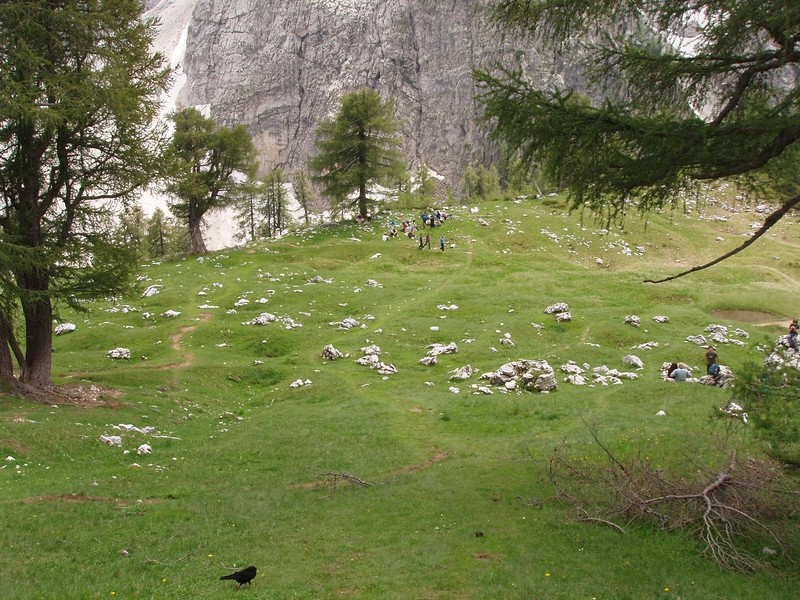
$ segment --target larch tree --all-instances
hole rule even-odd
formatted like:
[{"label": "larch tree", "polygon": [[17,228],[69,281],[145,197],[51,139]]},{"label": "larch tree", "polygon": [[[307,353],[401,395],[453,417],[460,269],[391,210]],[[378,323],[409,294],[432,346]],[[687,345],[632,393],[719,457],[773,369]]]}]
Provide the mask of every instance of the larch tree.
[{"label": "larch tree", "polygon": [[326,194],[337,201],[342,200],[354,192],[358,194],[356,201],[359,215],[366,218],[369,213],[369,186],[375,184],[390,184],[398,179],[405,169],[403,155],[399,148],[402,142],[397,135],[402,125],[395,117],[395,103],[390,100],[383,101],[375,89],[365,89],[347,94],[341,100],[339,110],[334,118],[324,122],[318,127],[316,140],[317,154],[309,160],[309,168],[314,174],[314,180],[319,183]]},{"label": "larch tree", "polygon": [[[135,262],[126,243],[103,232],[110,222],[110,213],[133,196],[155,176],[163,137],[156,123],[160,94],[165,91],[169,76],[163,57],[151,50],[156,22],[143,20],[141,0],[23,0],[0,3],[0,262],[0,379],[6,386],[32,393],[51,388],[52,324],[59,302],[78,306],[78,301],[114,294],[127,283]],[[13,354],[18,367],[9,362]]]},{"label": "larch tree", "polygon": [[724,255],[661,281],[665,281],[712,266],[748,247],[800,203],[800,40],[800,3],[783,0],[629,0],[503,0],[496,3],[495,16],[502,27],[548,44],[565,56],[581,59],[586,88],[582,92],[532,82],[521,68],[507,66],[474,72],[486,114],[497,134],[531,164],[542,165],[553,180],[569,189],[574,207],[589,207],[608,223],[619,222],[632,207],[644,213],[675,203],[680,191],[691,190],[703,182],[730,180],[751,186],[780,203],[751,238]]},{"label": "larch tree", "polygon": [[319,200],[308,178],[306,171],[299,169],[293,173],[292,182],[295,199],[303,211],[303,219],[305,224],[308,225],[310,221],[310,214],[317,212],[322,212]]},{"label": "larch tree", "polygon": [[170,172],[166,189],[175,199],[169,203],[170,210],[179,219],[187,223],[190,242],[190,251],[195,254],[202,254],[207,252],[202,230],[205,215],[210,211],[226,207],[234,200],[236,191],[247,184],[247,178],[254,174],[257,167],[256,154],[251,137],[245,126],[223,127],[194,108],[187,108],[173,114],[175,129],[166,160]]}]

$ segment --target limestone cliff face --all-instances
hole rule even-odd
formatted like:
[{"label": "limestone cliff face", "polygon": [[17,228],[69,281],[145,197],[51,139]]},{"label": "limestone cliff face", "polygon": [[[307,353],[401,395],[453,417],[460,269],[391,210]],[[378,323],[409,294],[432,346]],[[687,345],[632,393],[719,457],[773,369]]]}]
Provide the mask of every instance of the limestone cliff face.
[{"label": "limestone cliff face", "polygon": [[465,166],[495,155],[485,127],[480,124],[480,107],[475,101],[476,90],[470,75],[473,68],[500,61],[507,65],[523,63],[531,76],[545,80],[553,77],[534,49],[497,33],[490,21],[485,0],[195,0],[183,66],[187,78],[179,99],[183,105],[210,105],[211,115],[222,124],[244,123],[249,127],[261,156],[262,168],[299,169],[314,150],[314,136],[318,122],[335,114],[341,94],[365,87],[373,87],[384,97],[396,100],[410,166],[424,162],[456,184]]}]

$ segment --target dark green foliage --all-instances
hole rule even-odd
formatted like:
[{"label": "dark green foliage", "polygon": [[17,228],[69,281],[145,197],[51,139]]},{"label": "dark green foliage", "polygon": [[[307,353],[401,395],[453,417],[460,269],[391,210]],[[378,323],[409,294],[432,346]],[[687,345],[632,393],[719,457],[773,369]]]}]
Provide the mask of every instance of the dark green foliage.
[{"label": "dark green foliage", "polygon": [[157,208],[148,220],[146,224],[144,254],[151,259],[156,259],[188,252],[189,248],[189,240],[186,228],[182,227],[171,218],[166,216],[162,209]]},{"label": "dark green foliage", "polygon": [[343,202],[350,193],[358,191],[357,203],[360,216],[365,217],[369,212],[367,191],[370,184],[391,184],[399,179],[404,170],[403,158],[399,148],[401,142],[397,137],[401,124],[394,118],[395,106],[393,100],[382,102],[377,90],[367,89],[345,95],[341,100],[339,111],[334,119],[322,123],[317,130],[317,154],[309,160],[309,168],[315,174],[314,179],[321,184],[325,193],[337,203]]},{"label": "dark green foliage", "polygon": [[491,199],[497,196],[500,192],[499,175],[496,167],[493,165],[489,167],[482,165],[475,169],[470,165],[465,170],[464,176],[462,180],[462,189],[465,196],[479,198],[482,200]]},{"label": "dark green foliage", "polygon": [[303,211],[303,220],[307,226],[309,223],[309,218],[311,214],[323,212],[318,198],[309,180],[307,172],[299,168],[292,176],[293,187],[295,198]]},{"label": "dark green foliage", "polygon": [[256,167],[255,152],[250,134],[242,124],[231,128],[218,126],[213,119],[204,117],[197,109],[187,108],[174,114],[175,131],[167,158],[170,169],[167,186],[167,191],[175,196],[176,200],[170,203],[170,210],[180,219],[187,222],[192,253],[203,253],[207,251],[203,238],[201,228],[204,216],[208,211],[224,207],[233,199],[235,191],[243,185],[237,181],[237,173],[248,176],[254,173]]},{"label": "dark green foliage", "polygon": [[800,390],[800,372],[793,368],[782,369],[750,363],[738,374],[733,396],[733,400],[745,408],[759,438],[766,442],[769,452],[779,459],[800,465]]},{"label": "dark green foliage", "polygon": [[[96,232],[108,230],[115,201],[128,199],[156,175],[161,131],[153,127],[168,76],[162,56],[151,51],[155,23],[141,20],[140,0],[115,0],[46,2],[42,0],[0,3],[0,180],[2,203],[0,210],[0,241],[4,255],[3,297],[7,300],[2,321],[8,325],[20,313],[25,323],[25,357],[18,350],[12,328],[0,327],[0,345],[14,349],[22,382],[45,387],[50,384],[51,326],[54,308],[58,303],[108,295],[122,289],[134,263],[130,236],[100,235]],[[9,365],[2,366],[2,376],[8,379]],[[7,309],[18,302],[19,313]]]},{"label": "dark green foliage", "polygon": [[[554,182],[569,188],[574,208],[588,206],[606,223],[619,223],[631,208],[646,213],[679,202],[679,193],[703,181],[733,178],[779,196],[782,207],[766,219],[758,238],[800,200],[796,143],[800,136],[800,8],[796,2],[725,1],[709,4],[683,0],[652,2],[646,0],[614,1],[506,0],[497,3],[496,18],[503,27],[538,36],[582,63],[588,84],[584,90],[566,89],[529,79],[521,68],[508,65],[494,71],[475,72],[487,118],[494,124],[497,135],[520,152],[527,163],[542,165]],[[670,43],[693,34],[692,51]]]},{"label": "dark green foliage", "polygon": [[420,199],[420,203],[423,205],[429,204],[433,201],[437,188],[437,180],[431,176],[429,168],[427,164],[423,163],[417,168],[417,179],[416,177],[417,188],[416,192]]}]

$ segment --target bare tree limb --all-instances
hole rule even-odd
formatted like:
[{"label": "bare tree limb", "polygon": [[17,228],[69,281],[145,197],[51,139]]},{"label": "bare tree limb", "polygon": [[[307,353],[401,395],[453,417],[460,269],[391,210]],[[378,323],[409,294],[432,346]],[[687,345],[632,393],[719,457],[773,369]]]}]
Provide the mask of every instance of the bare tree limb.
[{"label": "bare tree limb", "polygon": [[676,275],[657,280],[647,279],[643,283],[661,283],[677,279],[686,275],[709,268],[742,251],[751,245],[762,236],[770,229],[790,210],[800,204],[800,194],[787,200],[780,208],[768,215],[763,224],[749,239],[739,246],[727,253],[707,263],[692,268]]},{"label": "bare tree limb", "polygon": [[346,473],[327,472],[322,474],[324,476],[333,478],[334,480],[341,479],[349,482],[355,485],[366,486],[372,486],[373,484],[365,481],[354,475]]}]

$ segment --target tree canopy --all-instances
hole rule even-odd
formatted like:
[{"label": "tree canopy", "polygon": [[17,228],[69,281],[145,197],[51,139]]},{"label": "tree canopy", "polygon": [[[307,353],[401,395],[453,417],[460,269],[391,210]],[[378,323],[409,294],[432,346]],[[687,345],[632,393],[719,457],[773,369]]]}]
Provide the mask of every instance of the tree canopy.
[{"label": "tree canopy", "polygon": [[234,198],[234,192],[246,183],[246,178],[254,174],[257,166],[252,138],[244,125],[229,127],[218,126],[213,119],[204,116],[196,108],[189,108],[176,112],[173,116],[175,129],[167,160],[171,170],[166,190],[175,196],[175,200],[168,204],[175,217],[187,222],[192,253],[198,254],[207,252],[202,233],[203,218],[207,212],[227,206]]},{"label": "tree canopy", "polygon": [[521,152],[527,162],[543,165],[552,178],[569,189],[574,207],[587,206],[608,222],[620,221],[632,207],[644,213],[676,202],[677,192],[693,189],[701,182],[734,179],[780,201],[780,205],[748,241],[723,256],[668,279],[711,266],[749,246],[800,202],[800,70],[800,3],[783,0],[625,0],[503,0],[495,4],[495,16],[502,27],[531,36],[580,63],[586,84],[583,90],[541,84],[528,78],[522,68],[507,65],[475,72],[487,118],[494,124],[496,134]]},{"label": "tree canopy", "polygon": [[405,168],[403,156],[399,148],[401,142],[397,135],[402,124],[394,118],[395,106],[392,100],[382,101],[378,92],[371,88],[346,94],[341,100],[339,111],[333,119],[323,122],[317,130],[317,154],[309,160],[309,167],[326,194],[337,200],[343,200],[354,191],[359,192],[357,200],[359,215],[365,218],[368,214],[368,188],[370,184],[390,183],[401,176]]},{"label": "tree canopy", "polygon": [[[157,169],[163,136],[154,124],[169,75],[162,56],[151,51],[155,22],[141,20],[141,0],[45,1],[0,2],[0,192],[0,270],[0,381],[40,388],[51,386],[52,323],[56,304],[112,294],[122,289],[135,263],[124,241],[102,233],[110,225],[110,212],[148,183]],[[15,319],[24,318],[24,341],[17,341]],[[18,362],[18,378],[14,374],[9,348]]]}]

